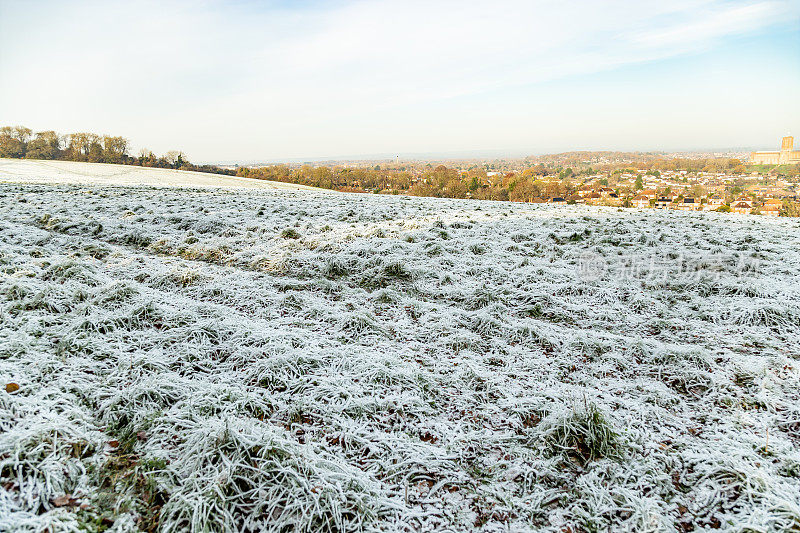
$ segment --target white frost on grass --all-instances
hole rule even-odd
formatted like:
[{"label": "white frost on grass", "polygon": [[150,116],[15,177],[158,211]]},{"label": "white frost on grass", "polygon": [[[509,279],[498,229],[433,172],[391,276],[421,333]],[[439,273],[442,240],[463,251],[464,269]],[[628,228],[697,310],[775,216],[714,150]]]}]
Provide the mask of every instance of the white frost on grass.
[{"label": "white frost on grass", "polygon": [[[90,529],[192,531],[523,530],[686,530],[692,527],[766,531],[800,528],[800,225],[796,219],[737,219],[723,215],[547,206],[294,191],[200,190],[7,184],[0,186],[0,382],[18,384],[20,390],[0,393],[0,529],[25,531]],[[581,276],[580,257],[588,252],[602,258],[608,274],[592,280]]]},{"label": "white frost on grass", "polygon": [[191,188],[234,188],[296,190],[319,190],[314,188],[301,185],[200,172],[136,166],[130,165],[90,163],[52,160],[37,160],[0,158],[0,183],[17,183],[106,185],[115,186],[121,185],[134,186],[145,185],[149,186]]}]

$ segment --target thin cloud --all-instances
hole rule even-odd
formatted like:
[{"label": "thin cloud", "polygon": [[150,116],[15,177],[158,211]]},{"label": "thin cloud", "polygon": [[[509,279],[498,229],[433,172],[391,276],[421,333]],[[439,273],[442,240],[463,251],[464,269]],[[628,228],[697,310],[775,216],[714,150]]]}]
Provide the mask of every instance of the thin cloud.
[{"label": "thin cloud", "polygon": [[[203,151],[207,158],[286,154],[381,151],[415,144],[420,123],[439,129],[447,122],[458,123],[462,118],[441,112],[450,100],[472,100],[476,115],[487,117],[503,102],[487,101],[487,94],[712,50],[735,36],[763,33],[800,19],[800,4],[781,0],[722,1],[718,0],[533,2],[517,0],[486,2],[363,1],[294,3],[160,2],[97,2],[9,3],[0,1],[0,119],[63,129],[99,129],[144,139],[155,149],[174,137],[187,150]],[[385,116],[393,136],[382,138],[380,147],[370,127],[378,118]],[[244,144],[233,138],[243,135],[251,139]],[[451,143],[463,142],[463,137],[452,137]]]},{"label": "thin cloud", "polygon": [[758,31],[783,20],[798,17],[798,3],[767,1],[749,4],[724,6],[720,9],[713,5],[702,8],[694,18],[699,20],[689,21],[659,30],[634,33],[629,40],[635,45],[654,48],[692,47],[705,44],[728,36]]}]

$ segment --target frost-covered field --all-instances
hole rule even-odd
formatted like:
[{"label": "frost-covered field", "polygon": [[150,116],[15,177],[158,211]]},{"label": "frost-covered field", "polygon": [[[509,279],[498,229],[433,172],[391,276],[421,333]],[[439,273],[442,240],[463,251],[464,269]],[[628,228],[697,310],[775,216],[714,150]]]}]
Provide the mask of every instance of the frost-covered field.
[{"label": "frost-covered field", "polygon": [[199,188],[228,188],[285,189],[297,190],[313,188],[300,185],[197,172],[112,164],[104,164],[49,160],[8,159],[0,157],[0,183],[61,183],[95,185],[139,185]]},{"label": "frost-covered field", "polygon": [[0,378],[6,386],[0,395],[0,530],[302,531],[403,530],[563,531],[712,529],[765,531],[800,530],[800,221],[687,213],[548,206],[293,191],[207,190],[0,184]]}]

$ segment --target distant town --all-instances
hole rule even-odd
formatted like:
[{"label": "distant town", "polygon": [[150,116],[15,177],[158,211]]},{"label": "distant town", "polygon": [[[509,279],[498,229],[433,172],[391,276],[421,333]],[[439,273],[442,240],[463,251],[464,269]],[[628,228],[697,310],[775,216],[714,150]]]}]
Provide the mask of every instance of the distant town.
[{"label": "distant town", "polygon": [[235,167],[239,176],[293,182],[345,191],[444,197],[488,199],[557,204],[581,204],[646,209],[668,209],[684,211],[714,211],[745,215],[782,216],[800,216],[800,152],[793,151],[793,137],[787,136],[782,141],[782,149],[776,152],[674,153],[570,152],[517,159],[414,161],[343,161],[298,165],[272,165],[257,167]]},{"label": "distant town", "polygon": [[60,135],[53,131],[34,132],[22,126],[0,127],[0,157],[61,160],[134,165],[196,171],[299,184],[347,192],[388,194],[560,204],[581,204],[627,208],[725,212],[739,215],[800,216],[800,151],[794,150],[793,136],[783,137],[778,151],[750,152],[574,152],[504,159],[404,160],[399,159],[339,161],[257,165],[195,165],[181,151],[171,151],[159,157],[146,148],[129,155],[129,141],[123,137],[82,133]]},{"label": "distant town", "polygon": [[[549,198],[552,203],[583,203],[593,205],[607,205],[624,207],[669,209],[687,211],[713,211],[770,216],[778,216],[783,212],[792,211],[785,206],[798,202],[798,181],[797,168],[781,173],[780,165],[800,165],[800,151],[793,151],[793,137],[787,136],[782,139],[781,151],[772,152],[752,152],[749,157],[750,171],[733,161],[728,171],[650,170],[644,173],[633,171],[620,171],[614,189],[608,186],[609,180],[616,172],[587,176],[587,182],[568,198],[558,197]],[[760,165],[760,169],[753,169],[753,165]],[[765,165],[772,167],[766,170]]]}]

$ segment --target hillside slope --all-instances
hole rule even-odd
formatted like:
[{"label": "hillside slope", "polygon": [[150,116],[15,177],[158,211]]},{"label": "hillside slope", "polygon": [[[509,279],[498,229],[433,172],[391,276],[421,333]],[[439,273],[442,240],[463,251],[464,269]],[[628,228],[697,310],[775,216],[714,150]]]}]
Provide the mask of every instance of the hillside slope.
[{"label": "hillside slope", "polygon": [[0,157],[0,183],[33,183],[144,186],[203,188],[220,188],[227,187],[275,190],[312,190],[313,188],[301,185],[198,172],[125,165],[49,160],[6,159]]}]

